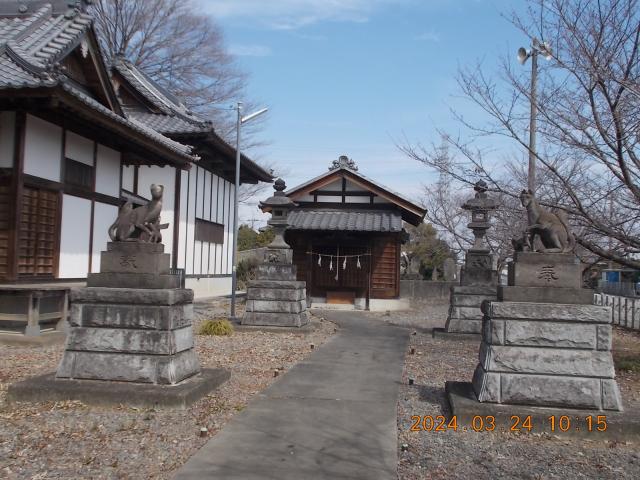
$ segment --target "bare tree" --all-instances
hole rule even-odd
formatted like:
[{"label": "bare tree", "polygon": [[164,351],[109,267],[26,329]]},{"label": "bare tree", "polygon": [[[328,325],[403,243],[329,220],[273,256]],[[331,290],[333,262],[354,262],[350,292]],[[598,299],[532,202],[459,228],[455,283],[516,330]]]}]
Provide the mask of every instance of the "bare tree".
[{"label": "bare tree", "polygon": [[[511,15],[511,22],[528,37],[551,43],[554,58],[539,64],[538,115],[539,148],[536,153],[539,184],[536,194],[543,204],[567,211],[575,228],[579,244],[596,255],[635,268],[640,268],[640,60],[640,6],[638,0],[529,0],[527,14],[523,16]],[[463,95],[486,113],[487,121],[481,125],[468,123],[461,114],[453,112],[469,136],[464,139],[441,132],[455,156],[454,161],[442,164],[440,146],[404,145],[400,147],[406,154],[447,175],[457,182],[471,184],[482,177],[494,191],[515,199],[525,183],[513,173],[522,170],[522,157],[515,157],[497,164],[490,151],[481,147],[496,139],[509,139],[522,153],[527,153],[530,92],[528,71],[514,64],[511,53],[501,62],[501,75],[497,78],[489,78],[480,64],[472,68],[460,70],[457,80]]]},{"label": "bare tree", "polygon": [[[217,133],[233,144],[235,132],[235,111],[230,108],[237,100],[244,100],[246,109],[251,109],[253,102],[246,98],[247,75],[237,66],[233,57],[226,50],[222,31],[208,15],[202,13],[193,0],[99,0],[92,6],[98,33],[108,56],[121,55],[125,57],[165,88],[180,98],[191,109],[212,120]],[[255,134],[264,126],[264,116],[243,127],[244,148],[256,146]]]}]

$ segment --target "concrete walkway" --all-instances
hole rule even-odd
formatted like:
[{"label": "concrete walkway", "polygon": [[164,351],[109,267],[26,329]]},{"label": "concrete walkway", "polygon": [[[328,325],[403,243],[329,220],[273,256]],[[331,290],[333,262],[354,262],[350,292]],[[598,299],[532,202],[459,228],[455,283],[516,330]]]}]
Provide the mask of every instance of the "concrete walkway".
[{"label": "concrete walkway", "polygon": [[367,319],[362,313],[326,311],[323,316],[338,323],[341,327],[335,336],[258,396],[179,470],[175,479],[210,479],[239,480],[266,479],[280,480],[341,479],[397,479],[397,398],[409,330],[386,325],[377,320]]}]

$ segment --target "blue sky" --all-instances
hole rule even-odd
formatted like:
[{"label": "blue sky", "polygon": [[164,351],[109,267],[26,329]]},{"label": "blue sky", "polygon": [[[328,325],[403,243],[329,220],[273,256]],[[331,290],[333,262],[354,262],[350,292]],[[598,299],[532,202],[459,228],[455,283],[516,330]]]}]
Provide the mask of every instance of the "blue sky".
[{"label": "blue sky", "polygon": [[[270,143],[253,154],[261,160],[276,164],[285,171],[287,184],[291,187],[324,172],[332,160],[344,153],[354,159],[362,173],[396,190],[418,199],[423,185],[435,180],[433,173],[397,150],[394,141],[405,137],[413,143],[438,142],[437,127],[457,133],[459,128],[448,110],[452,107],[475,120],[483,117],[461,98],[454,78],[459,65],[472,64],[481,59],[489,71],[497,67],[500,56],[516,50],[528,40],[500,14],[524,6],[524,1],[494,0],[200,0],[204,9],[212,15],[223,29],[228,47],[249,74],[249,95],[271,110],[262,137]],[[251,218],[247,210],[241,216]]]}]

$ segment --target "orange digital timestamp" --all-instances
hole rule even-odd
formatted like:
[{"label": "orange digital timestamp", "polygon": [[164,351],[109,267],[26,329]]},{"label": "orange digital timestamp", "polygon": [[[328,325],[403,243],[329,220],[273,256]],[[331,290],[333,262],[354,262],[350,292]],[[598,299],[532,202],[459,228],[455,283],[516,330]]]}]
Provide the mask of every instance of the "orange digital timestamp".
[{"label": "orange digital timestamp", "polygon": [[[495,416],[489,415],[482,416],[478,415],[472,417],[468,425],[460,423],[456,414],[448,418],[442,415],[412,415],[410,431],[421,432],[421,431],[432,432],[461,431],[486,432],[496,431],[505,432],[531,432],[535,430],[536,424],[530,415],[523,416],[515,415],[510,416],[509,422],[502,425],[498,424]],[[594,432],[604,432],[607,428],[606,415],[575,417],[562,415],[560,416],[550,416],[545,419],[538,419],[537,428],[554,432],[566,432],[570,430]],[[543,424],[546,420],[546,428]]]}]

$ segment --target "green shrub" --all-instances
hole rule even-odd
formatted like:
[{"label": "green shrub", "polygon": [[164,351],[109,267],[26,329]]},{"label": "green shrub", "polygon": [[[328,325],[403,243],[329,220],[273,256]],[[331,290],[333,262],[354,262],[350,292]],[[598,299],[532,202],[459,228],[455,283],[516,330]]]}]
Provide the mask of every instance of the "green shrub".
[{"label": "green shrub", "polygon": [[206,335],[225,336],[232,335],[234,330],[232,324],[226,319],[216,319],[212,320],[207,320],[203,322],[200,326],[198,333],[201,335]]},{"label": "green shrub", "polygon": [[242,290],[246,290],[248,281],[255,279],[256,267],[261,263],[258,259],[253,257],[249,257],[238,262],[236,273],[237,277],[238,285],[238,289]]},{"label": "green shrub", "polygon": [[640,372],[640,358],[634,357],[624,357],[615,359],[615,363],[616,367],[619,371],[634,372]]}]

